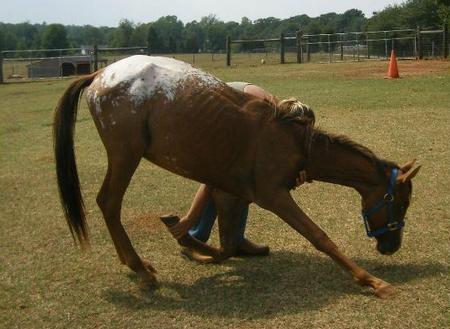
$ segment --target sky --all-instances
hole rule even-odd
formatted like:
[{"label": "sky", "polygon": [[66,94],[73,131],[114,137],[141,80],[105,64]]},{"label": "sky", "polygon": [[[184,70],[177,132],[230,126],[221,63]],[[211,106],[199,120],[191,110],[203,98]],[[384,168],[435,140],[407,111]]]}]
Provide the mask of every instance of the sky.
[{"label": "sky", "polygon": [[245,16],[252,20],[273,16],[282,19],[303,14],[314,17],[331,12],[342,13],[349,9],[355,8],[362,10],[367,17],[371,17],[374,11],[380,11],[388,5],[399,4],[404,1],[398,0],[311,0],[306,1],[300,0],[185,0],[95,0],[1,0],[0,22],[7,23],[18,23],[28,21],[32,23],[61,23],[65,25],[72,25],[117,26],[121,19],[128,19],[136,23],[145,23],[157,20],[160,16],[175,15],[185,23],[195,20],[199,21],[204,16],[215,14],[220,20],[240,22],[241,18]]}]

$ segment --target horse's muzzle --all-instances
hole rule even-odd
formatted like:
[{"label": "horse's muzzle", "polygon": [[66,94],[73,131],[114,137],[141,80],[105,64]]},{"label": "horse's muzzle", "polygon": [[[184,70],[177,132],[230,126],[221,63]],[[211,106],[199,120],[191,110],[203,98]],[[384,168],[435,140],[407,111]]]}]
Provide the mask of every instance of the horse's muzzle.
[{"label": "horse's muzzle", "polygon": [[381,254],[386,255],[391,255],[398,251],[400,249],[402,240],[402,230],[392,232],[388,232],[376,238],[377,239],[377,243],[376,248]]}]

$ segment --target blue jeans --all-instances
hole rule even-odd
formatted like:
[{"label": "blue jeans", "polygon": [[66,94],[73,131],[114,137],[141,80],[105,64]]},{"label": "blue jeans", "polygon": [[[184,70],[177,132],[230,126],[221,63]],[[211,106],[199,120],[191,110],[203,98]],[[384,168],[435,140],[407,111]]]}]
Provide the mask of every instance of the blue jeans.
[{"label": "blue jeans", "polygon": [[[189,234],[200,241],[205,242],[209,239],[211,231],[217,216],[217,211],[212,197],[209,198],[198,220],[196,225],[189,230]],[[238,240],[239,242],[243,240],[245,231],[248,214],[248,205],[242,212],[240,218],[238,236]]]}]

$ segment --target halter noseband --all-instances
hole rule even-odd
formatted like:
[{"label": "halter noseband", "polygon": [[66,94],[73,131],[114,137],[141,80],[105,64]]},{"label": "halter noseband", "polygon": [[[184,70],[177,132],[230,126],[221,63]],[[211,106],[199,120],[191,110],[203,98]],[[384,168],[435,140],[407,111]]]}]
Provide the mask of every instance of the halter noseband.
[{"label": "halter noseband", "polygon": [[[383,234],[389,231],[394,231],[403,228],[405,224],[404,219],[401,219],[397,221],[394,219],[393,214],[392,208],[394,200],[393,190],[395,185],[398,173],[398,169],[393,168],[389,184],[388,183],[387,191],[383,198],[378,201],[377,203],[367,210],[362,210],[362,217],[368,237],[375,237]],[[371,232],[368,222],[369,218],[384,207],[386,207],[387,211],[388,220],[386,225]]]}]

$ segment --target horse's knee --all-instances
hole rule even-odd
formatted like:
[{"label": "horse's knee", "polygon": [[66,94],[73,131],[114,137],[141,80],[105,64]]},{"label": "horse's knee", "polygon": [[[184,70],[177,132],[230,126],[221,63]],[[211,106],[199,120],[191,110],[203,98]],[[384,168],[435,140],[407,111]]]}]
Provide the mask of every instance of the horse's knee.
[{"label": "horse's knee", "polygon": [[315,248],[319,251],[327,253],[337,249],[337,247],[335,243],[328,237],[326,233],[322,232],[321,233],[314,236],[313,244]]},{"label": "horse's knee", "polygon": [[97,204],[101,210],[105,217],[105,219],[110,216],[116,215],[120,211],[121,207],[121,202],[115,199],[118,199],[109,197],[104,193],[101,191],[97,196],[96,200]]}]

